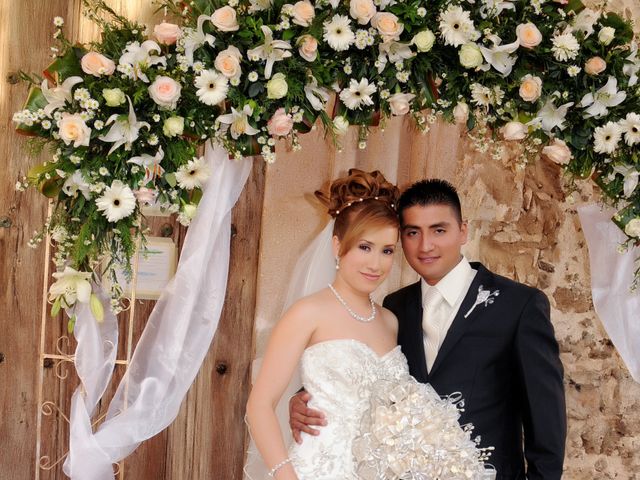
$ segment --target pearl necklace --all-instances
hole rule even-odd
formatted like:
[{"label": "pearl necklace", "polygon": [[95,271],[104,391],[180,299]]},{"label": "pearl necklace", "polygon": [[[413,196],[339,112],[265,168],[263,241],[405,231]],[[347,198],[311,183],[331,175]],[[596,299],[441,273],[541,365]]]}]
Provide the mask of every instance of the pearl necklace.
[{"label": "pearl necklace", "polygon": [[356,313],[351,309],[343,298],[339,294],[331,284],[328,284],[329,289],[331,290],[338,300],[345,308],[352,317],[357,320],[363,322],[367,323],[372,321],[376,316],[377,310],[375,304],[371,295],[369,295],[369,298],[372,311],[371,315],[368,317],[361,316]]}]

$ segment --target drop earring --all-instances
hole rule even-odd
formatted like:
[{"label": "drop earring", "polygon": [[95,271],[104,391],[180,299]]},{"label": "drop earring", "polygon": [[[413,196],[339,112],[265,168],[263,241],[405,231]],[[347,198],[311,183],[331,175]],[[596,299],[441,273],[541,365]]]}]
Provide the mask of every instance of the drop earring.
[{"label": "drop earring", "polygon": [[335,260],[336,260],[335,269],[338,270],[340,269],[339,262],[339,257],[337,256],[336,255]]}]

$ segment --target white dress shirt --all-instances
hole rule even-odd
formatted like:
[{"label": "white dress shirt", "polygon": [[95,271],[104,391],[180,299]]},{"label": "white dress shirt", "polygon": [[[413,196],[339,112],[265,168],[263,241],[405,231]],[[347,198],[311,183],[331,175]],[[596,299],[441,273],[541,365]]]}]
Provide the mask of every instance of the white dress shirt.
[{"label": "white dress shirt", "polygon": [[[428,370],[430,371],[440,348],[477,272],[470,265],[467,259],[463,256],[457,265],[435,285],[431,286],[427,284],[425,280],[421,278],[421,285],[423,308],[423,338]],[[437,298],[432,305],[425,305],[425,301],[432,297]],[[435,291],[429,293],[429,289],[437,289],[438,294],[434,295]]]}]

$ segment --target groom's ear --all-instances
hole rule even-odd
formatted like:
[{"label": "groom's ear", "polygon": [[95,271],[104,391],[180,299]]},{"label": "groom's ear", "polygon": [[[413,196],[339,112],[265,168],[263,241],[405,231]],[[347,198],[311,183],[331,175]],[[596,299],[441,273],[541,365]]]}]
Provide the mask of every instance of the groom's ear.
[{"label": "groom's ear", "polygon": [[467,243],[468,239],[468,224],[466,220],[462,220],[460,224],[461,240],[461,245],[463,245]]}]

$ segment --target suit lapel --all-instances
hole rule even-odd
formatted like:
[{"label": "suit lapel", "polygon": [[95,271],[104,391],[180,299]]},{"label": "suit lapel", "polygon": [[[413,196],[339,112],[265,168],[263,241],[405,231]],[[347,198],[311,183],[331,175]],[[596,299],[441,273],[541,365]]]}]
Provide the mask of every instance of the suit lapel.
[{"label": "suit lapel", "polygon": [[470,311],[474,304],[478,294],[479,287],[481,286],[485,289],[492,289],[493,283],[493,275],[482,264],[475,262],[471,262],[471,267],[478,270],[455,317],[439,350],[431,370],[429,373],[432,377],[446,357],[461,338],[475,317],[481,313],[484,309],[484,305],[477,306],[465,319],[465,315]]},{"label": "suit lapel", "polygon": [[423,341],[422,318],[422,304],[421,283],[419,281],[412,285],[407,297],[405,307],[405,317],[407,320],[407,333],[405,336],[406,351],[404,352],[407,357],[412,375],[419,381],[424,382],[428,382],[428,375]]}]

